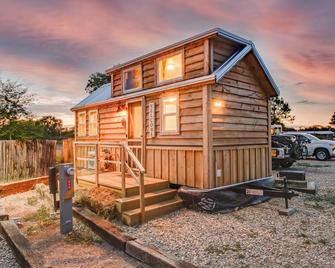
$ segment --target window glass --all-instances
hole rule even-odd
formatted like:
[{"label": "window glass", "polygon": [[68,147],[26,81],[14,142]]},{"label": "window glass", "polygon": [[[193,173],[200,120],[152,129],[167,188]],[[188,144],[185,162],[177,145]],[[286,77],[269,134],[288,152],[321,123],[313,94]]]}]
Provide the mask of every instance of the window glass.
[{"label": "window glass", "polygon": [[182,72],[182,53],[178,53],[178,54],[164,58],[158,61],[158,82],[160,82],[175,79],[181,77],[182,77],[183,73]]},{"label": "window glass", "polygon": [[124,71],[123,74],[124,90],[138,89],[142,87],[141,83],[142,78],[141,71],[141,66],[138,66],[131,69],[127,70]]},{"label": "window glass", "polygon": [[161,120],[162,128],[161,128],[163,135],[164,133],[169,134],[174,134],[178,132],[178,103],[177,97],[165,97],[167,98],[162,98],[161,102],[162,106],[162,122]]},{"label": "window glass", "polygon": [[79,113],[78,116],[78,136],[85,136],[86,134],[86,113]]},{"label": "window glass", "polygon": [[97,111],[90,111],[89,114],[89,136],[96,136],[97,134]]}]

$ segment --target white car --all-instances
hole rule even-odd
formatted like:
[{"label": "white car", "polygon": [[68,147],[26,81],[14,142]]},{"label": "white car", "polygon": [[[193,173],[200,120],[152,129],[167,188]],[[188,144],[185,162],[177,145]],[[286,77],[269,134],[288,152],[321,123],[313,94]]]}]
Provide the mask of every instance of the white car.
[{"label": "white car", "polygon": [[324,161],[329,159],[333,157],[335,157],[335,141],[329,140],[322,140],[310,134],[305,133],[293,132],[285,132],[284,135],[291,135],[295,136],[297,140],[300,144],[304,143],[307,148],[308,154],[307,156],[315,156],[317,160]]}]

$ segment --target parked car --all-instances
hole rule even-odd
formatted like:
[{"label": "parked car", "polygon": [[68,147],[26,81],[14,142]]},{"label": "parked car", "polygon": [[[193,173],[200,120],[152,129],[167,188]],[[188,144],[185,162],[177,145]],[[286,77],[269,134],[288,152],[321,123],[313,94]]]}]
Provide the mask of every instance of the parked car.
[{"label": "parked car", "polygon": [[298,144],[295,138],[295,137],[280,135],[275,135],[277,136],[272,136],[272,161],[273,169],[287,168],[291,166],[296,160],[300,159],[300,152]]},{"label": "parked car", "polygon": [[281,135],[286,135],[295,136],[298,142],[303,143],[304,143],[307,148],[307,156],[315,156],[317,160],[324,161],[329,159],[333,157],[335,157],[335,141],[327,140],[321,140],[318,138],[310,134],[304,133],[290,132],[286,132]]}]

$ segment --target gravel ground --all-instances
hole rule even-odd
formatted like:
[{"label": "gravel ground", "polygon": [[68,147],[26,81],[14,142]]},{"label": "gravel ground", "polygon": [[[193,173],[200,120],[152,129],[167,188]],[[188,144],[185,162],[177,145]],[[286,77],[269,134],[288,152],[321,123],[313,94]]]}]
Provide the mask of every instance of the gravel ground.
[{"label": "gravel ground", "polygon": [[0,267],[3,268],[19,268],[20,266],[16,261],[15,257],[11,249],[8,245],[1,233],[0,235]]},{"label": "gravel ground", "polygon": [[284,199],[273,199],[267,202],[251,207],[246,208],[227,214],[210,214],[184,209],[177,211],[159,219],[153,220],[139,227],[122,227],[125,232],[138,238],[148,245],[155,246],[179,259],[188,261],[202,267],[335,267],[335,160],[323,162],[306,160],[298,162],[295,166],[306,170],[307,181],[316,181],[319,188],[317,196],[303,194],[292,199],[289,204],[299,211],[290,217],[278,216],[278,209],[284,207]]}]

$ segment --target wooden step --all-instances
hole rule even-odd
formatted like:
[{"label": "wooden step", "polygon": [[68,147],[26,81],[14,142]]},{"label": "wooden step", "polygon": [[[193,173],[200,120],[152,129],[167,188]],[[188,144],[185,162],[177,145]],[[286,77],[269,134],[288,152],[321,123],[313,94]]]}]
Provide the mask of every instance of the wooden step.
[{"label": "wooden step", "polygon": [[[183,206],[183,202],[180,198],[176,197],[176,198],[170,200],[164,201],[150,205],[145,207],[145,213],[146,221],[147,221],[156,217],[158,217],[171,212],[182,207]],[[122,222],[129,226],[135,225],[140,223],[140,209],[133,209],[135,210],[130,210],[122,213]]]},{"label": "wooden step", "polygon": [[[147,206],[174,198],[176,196],[177,190],[168,188],[165,189],[148,193],[145,194],[145,205]],[[140,199],[139,194],[135,196],[128,197],[117,199],[116,202],[116,207],[118,212],[121,213],[125,211],[130,210],[136,209],[140,207]]]},{"label": "wooden step", "polygon": [[[161,181],[150,183],[145,182],[145,188],[144,186],[145,192],[146,193],[148,193],[157,191],[169,188],[169,181],[165,180],[161,180]],[[139,186],[133,186],[135,187],[130,187],[126,189],[126,196],[128,197],[132,196],[139,195]]]}]

